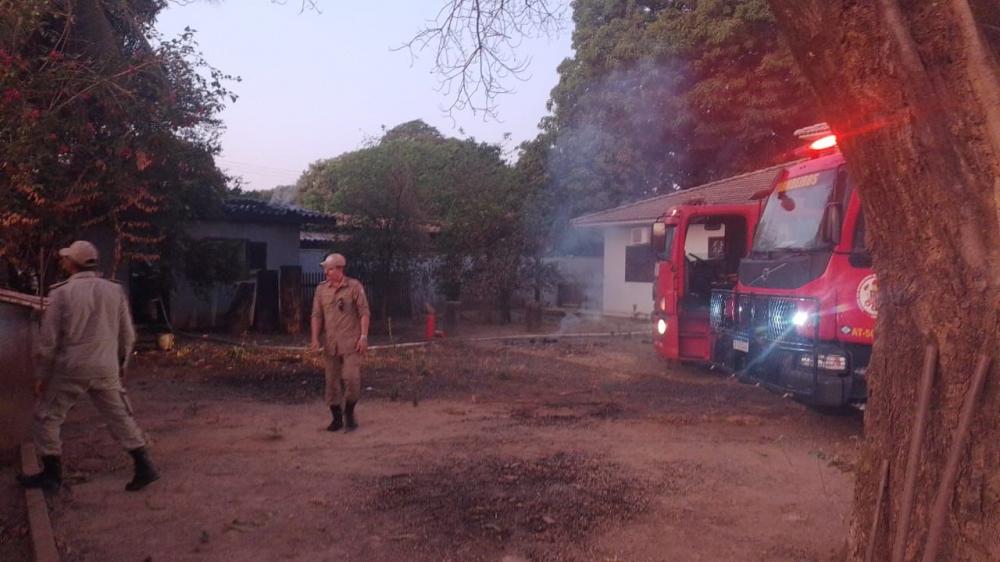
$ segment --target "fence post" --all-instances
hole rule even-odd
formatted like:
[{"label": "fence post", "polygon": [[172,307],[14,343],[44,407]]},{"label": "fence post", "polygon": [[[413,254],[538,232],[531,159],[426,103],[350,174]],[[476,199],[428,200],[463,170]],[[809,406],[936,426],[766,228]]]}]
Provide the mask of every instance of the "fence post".
[{"label": "fence post", "polygon": [[280,305],[281,327],[286,334],[298,335],[302,332],[304,303],[302,297],[302,285],[303,281],[302,268],[298,266],[281,266],[280,271]]},{"label": "fence post", "polygon": [[316,286],[323,282],[325,277],[324,272],[301,272],[301,295],[300,293],[302,316],[301,323],[302,329],[307,330],[309,329],[310,318]]},{"label": "fence post", "polygon": [[277,331],[279,323],[279,291],[278,272],[273,270],[260,270],[257,274],[257,296],[255,305],[254,326],[259,333],[272,333]]}]

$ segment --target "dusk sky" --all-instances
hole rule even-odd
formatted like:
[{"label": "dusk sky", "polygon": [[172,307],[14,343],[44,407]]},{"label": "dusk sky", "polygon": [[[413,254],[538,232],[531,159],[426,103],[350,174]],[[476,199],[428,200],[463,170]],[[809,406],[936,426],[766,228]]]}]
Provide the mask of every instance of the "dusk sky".
[{"label": "dusk sky", "polygon": [[504,133],[512,133],[504,147],[512,151],[521,141],[535,137],[550,91],[558,81],[556,67],[571,54],[569,20],[557,37],[526,40],[522,50],[532,58],[526,81],[509,81],[516,92],[499,98],[498,123],[466,110],[449,115],[446,110],[451,100],[438,91],[439,78],[431,73],[432,52],[426,51],[413,61],[408,51],[392,51],[410,38],[441,8],[444,0],[424,0],[350,3],[321,0],[322,13],[300,12],[298,0],[280,6],[267,0],[231,0],[223,2],[197,2],[187,5],[172,5],[161,15],[157,29],[170,38],[189,26],[197,30],[197,40],[209,63],[227,73],[241,76],[243,82],[231,85],[240,98],[221,115],[227,129],[222,138],[223,154],[216,160],[221,168],[244,178],[247,189],[264,189],[294,183],[311,162],[359,148],[366,139],[379,136],[383,125],[390,127],[419,117],[448,136],[460,136],[459,129],[481,141],[502,142]]}]

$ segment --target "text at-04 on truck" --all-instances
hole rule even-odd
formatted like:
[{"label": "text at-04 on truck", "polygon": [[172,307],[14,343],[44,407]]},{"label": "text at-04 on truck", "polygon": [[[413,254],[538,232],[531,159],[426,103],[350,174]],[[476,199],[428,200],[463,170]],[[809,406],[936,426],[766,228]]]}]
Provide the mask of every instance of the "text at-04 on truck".
[{"label": "text at-04 on truck", "polygon": [[866,373],[874,336],[878,287],[864,239],[865,229],[862,207],[834,138],[818,126],[800,131],[804,138],[820,136],[810,145],[811,158],[787,167],[779,176],[764,205],[749,255],[740,262],[735,290],[713,290],[711,306],[711,327],[721,345],[713,347],[713,360],[733,370],[742,377],[779,391],[788,392],[806,403],[827,408],[863,403],[866,397]]}]

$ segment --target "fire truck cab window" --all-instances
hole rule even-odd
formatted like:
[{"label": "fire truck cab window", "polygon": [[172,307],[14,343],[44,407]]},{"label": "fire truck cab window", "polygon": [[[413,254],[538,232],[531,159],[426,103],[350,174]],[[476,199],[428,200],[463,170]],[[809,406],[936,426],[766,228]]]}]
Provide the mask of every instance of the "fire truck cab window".
[{"label": "fire truck cab window", "polygon": [[780,183],[769,197],[758,225],[754,247],[755,252],[763,252],[787,250],[800,251],[820,250],[824,248],[821,232],[821,227],[828,203],[839,200],[843,193],[834,193],[834,188],[838,183],[838,169],[832,169],[790,178]]}]

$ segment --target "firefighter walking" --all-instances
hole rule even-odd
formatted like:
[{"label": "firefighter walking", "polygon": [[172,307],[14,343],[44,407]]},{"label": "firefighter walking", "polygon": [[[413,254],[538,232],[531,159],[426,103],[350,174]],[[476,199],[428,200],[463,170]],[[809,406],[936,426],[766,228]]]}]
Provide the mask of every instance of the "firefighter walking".
[{"label": "firefighter walking", "polygon": [[325,401],[331,412],[332,420],[327,429],[331,431],[337,431],[345,427],[348,432],[358,427],[354,409],[360,397],[360,372],[361,360],[367,349],[370,318],[369,306],[363,287],[360,282],[343,274],[347,261],[341,254],[329,254],[321,264],[327,279],[316,288],[311,317],[311,349],[317,353],[322,346],[325,375]]},{"label": "firefighter walking", "polygon": [[50,288],[48,308],[44,311],[36,355],[37,367],[35,392],[39,399],[34,412],[33,437],[44,468],[39,474],[19,476],[20,483],[26,487],[57,491],[62,482],[60,429],[70,409],[85,393],[104,418],[112,434],[128,452],[134,460],[134,478],[124,487],[128,491],[138,491],[159,478],[147,454],[145,437],[135,420],[123,386],[122,378],[135,341],[135,334],[125,294],[118,284],[100,277],[96,270],[99,262],[97,249],[89,242],[77,241],[59,251],[61,267],[69,274],[69,279]]}]

